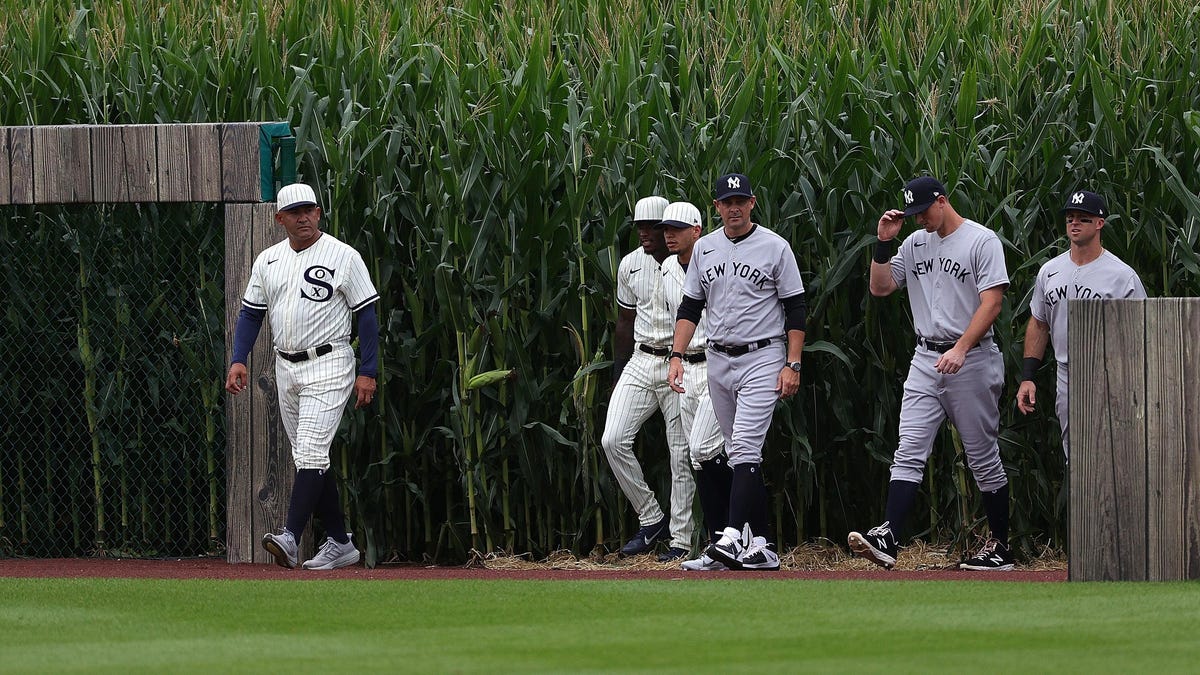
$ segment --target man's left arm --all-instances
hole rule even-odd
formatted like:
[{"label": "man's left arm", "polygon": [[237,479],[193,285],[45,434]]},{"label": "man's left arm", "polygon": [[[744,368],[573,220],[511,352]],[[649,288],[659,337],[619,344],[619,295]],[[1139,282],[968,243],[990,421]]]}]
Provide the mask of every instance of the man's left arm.
[{"label": "man's left arm", "polygon": [[[806,332],[806,304],[804,292],[782,300],[785,312],[785,321],[784,326],[787,338],[787,363],[801,363]],[[788,398],[799,391],[800,381],[800,373],[785,364],[778,377],[775,390],[781,398]]]},{"label": "man's left arm", "polygon": [[361,408],[372,403],[376,390],[376,380],[378,373],[379,326],[374,302],[355,312],[359,342],[360,361],[354,387],[356,398],[355,408]]}]

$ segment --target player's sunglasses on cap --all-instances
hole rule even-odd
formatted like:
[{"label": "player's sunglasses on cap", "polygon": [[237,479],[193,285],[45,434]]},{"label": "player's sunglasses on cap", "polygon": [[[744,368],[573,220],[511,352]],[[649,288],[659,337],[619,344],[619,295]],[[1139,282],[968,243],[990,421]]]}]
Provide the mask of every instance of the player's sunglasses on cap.
[{"label": "player's sunglasses on cap", "polygon": [[923,176],[914,179],[905,184],[902,194],[905,205],[903,216],[908,217],[919,214],[927,209],[936,201],[938,197],[946,195],[946,190],[943,184],[935,178],[928,176]]},{"label": "player's sunglasses on cap", "polygon": [[1093,192],[1080,190],[1072,193],[1068,197],[1066,203],[1060,211],[1060,213],[1065,213],[1072,210],[1084,212],[1103,217],[1108,215],[1107,207],[1104,198]]},{"label": "player's sunglasses on cap", "polygon": [[317,202],[315,192],[308,184],[296,183],[282,187],[277,194],[277,213],[305,206],[316,206]]},{"label": "player's sunglasses on cap", "polygon": [[752,187],[749,178],[743,174],[736,173],[732,173],[721,176],[717,179],[714,186],[714,197],[718,202],[734,196],[753,197]]}]

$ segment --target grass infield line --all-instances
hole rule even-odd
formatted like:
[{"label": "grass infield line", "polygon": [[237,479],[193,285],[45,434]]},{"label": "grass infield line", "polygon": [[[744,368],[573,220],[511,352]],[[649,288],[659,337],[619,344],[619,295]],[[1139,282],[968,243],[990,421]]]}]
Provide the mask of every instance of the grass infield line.
[{"label": "grass infield line", "polygon": [[589,671],[722,672],[836,671],[945,672],[982,668],[994,672],[1191,672],[1200,649],[1200,585],[1189,583],[1000,584],[981,582],[764,581],[752,584],[718,580],[700,584],[672,581],[567,581],[533,584],[517,581],[332,581],[317,584],[250,581],[102,579],[0,579],[0,672],[94,672],[307,671],[502,672]]}]

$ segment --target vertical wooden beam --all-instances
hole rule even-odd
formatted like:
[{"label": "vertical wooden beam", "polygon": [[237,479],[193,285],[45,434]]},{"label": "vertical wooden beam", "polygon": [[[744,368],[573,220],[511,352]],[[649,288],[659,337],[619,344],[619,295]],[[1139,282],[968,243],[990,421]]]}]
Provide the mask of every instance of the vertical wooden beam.
[{"label": "vertical wooden beam", "polygon": [[1071,300],[1069,305],[1071,389],[1069,405],[1071,444],[1070,468],[1071,512],[1069,571],[1072,580],[1141,580],[1146,578],[1146,553],[1145,340],[1144,301],[1114,300]]},{"label": "vertical wooden beam", "polygon": [[1192,366],[1200,361],[1200,299],[1189,298],[1184,300],[1181,312],[1181,339],[1183,343],[1183,357],[1179,366],[1182,376],[1183,419],[1184,423],[1182,431],[1183,469],[1181,476],[1183,509],[1182,555],[1185,568],[1183,578],[1195,580],[1200,578],[1200,370]]},{"label": "vertical wooden beam", "polygon": [[11,204],[11,160],[9,148],[9,142],[10,130],[6,128],[0,128],[0,204]]},{"label": "vertical wooden beam", "polygon": [[221,142],[221,160],[222,202],[259,202],[262,198],[260,172],[259,125],[254,123],[221,124],[220,138]]},{"label": "vertical wooden beam", "polygon": [[158,163],[154,125],[113,125],[91,127],[93,201],[99,202],[159,202],[158,175]]},{"label": "vertical wooden beam", "polygon": [[1151,580],[1176,580],[1185,578],[1186,570],[1184,539],[1185,429],[1195,418],[1188,415],[1184,390],[1184,331],[1182,299],[1157,299],[1146,302],[1146,395],[1147,509],[1147,578]]},{"label": "vertical wooden beam", "polygon": [[32,142],[32,127],[12,127],[9,131],[10,183],[11,188],[10,199],[10,204],[34,204],[34,192]]},{"label": "vertical wooden beam", "polygon": [[[254,562],[256,547],[254,536],[252,511],[253,477],[250,470],[251,406],[254,391],[252,387],[238,396],[226,395],[226,538],[227,560],[231,563]],[[255,253],[252,249],[253,207],[246,205],[226,205],[225,210],[225,332],[226,336],[225,365],[231,362],[234,330],[241,305],[242,293],[246,287]],[[257,364],[252,354],[247,367],[254,368]]]},{"label": "vertical wooden beam", "polygon": [[91,126],[73,126],[49,126],[33,128],[34,202],[39,204],[56,203],[94,203],[92,188],[91,145]]}]

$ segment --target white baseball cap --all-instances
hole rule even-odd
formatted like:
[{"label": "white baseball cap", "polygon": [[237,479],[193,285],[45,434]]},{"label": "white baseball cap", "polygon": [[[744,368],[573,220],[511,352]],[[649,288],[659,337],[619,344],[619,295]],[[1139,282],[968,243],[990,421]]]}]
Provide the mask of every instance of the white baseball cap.
[{"label": "white baseball cap", "polygon": [[673,202],[668,205],[664,211],[660,225],[664,227],[686,228],[702,225],[701,215],[697,207],[690,203],[686,202]]},{"label": "white baseball cap", "polygon": [[277,213],[303,206],[318,205],[314,190],[309,185],[301,183],[295,183],[284,186],[280,189],[277,195]]},{"label": "white baseball cap", "polygon": [[668,200],[659,196],[651,196],[639,200],[635,206],[633,218],[634,222],[649,221],[656,223],[662,220],[664,211],[668,205]]}]

